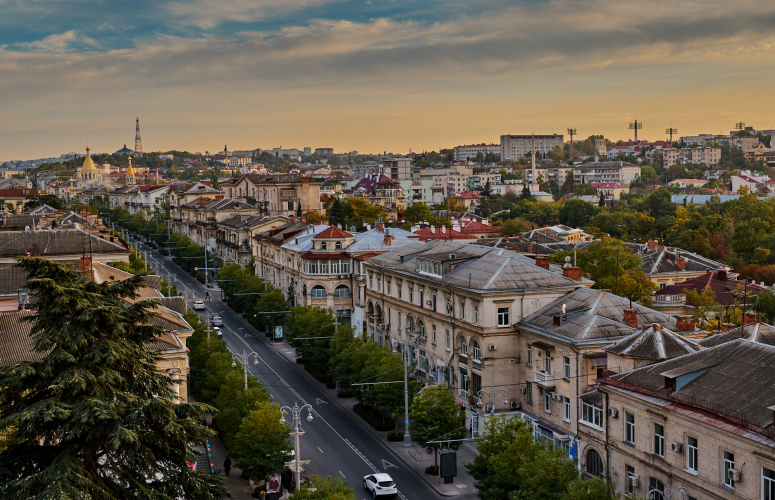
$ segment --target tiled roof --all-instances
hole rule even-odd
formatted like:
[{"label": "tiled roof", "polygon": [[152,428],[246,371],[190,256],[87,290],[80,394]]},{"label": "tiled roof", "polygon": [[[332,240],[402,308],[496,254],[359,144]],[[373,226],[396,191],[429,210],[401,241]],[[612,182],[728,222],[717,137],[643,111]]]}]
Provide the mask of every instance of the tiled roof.
[{"label": "tiled roof", "polygon": [[702,339],[699,343],[702,347],[714,347],[738,339],[742,339],[758,343],[766,344],[775,346],[775,327],[764,323],[757,322],[755,324],[743,326]]},{"label": "tiled roof", "polygon": [[[646,275],[666,274],[675,275],[682,272],[698,272],[715,271],[721,269],[727,269],[726,265],[694,253],[686,251],[676,247],[665,247],[659,246],[652,249],[648,249],[648,243],[641,244],[635,243],[625,243],[632,253],[637,254],[642,259],[642,264],[641,268]],[[678,258],[684,258],[684,268],[680,268],[676,262]]]},{"label": "tiled roof", "polygon": [[475,240],[476,237],[462,232],[453,230],[445,227],[437,227],[433,228],[428,227],[422,228],[414,232],[414,234],[418,235],[421,241],[436,240]]},{"label": "tiled roof", "polygon": [[456,199],[479,199],[483,198],[483,196],[472,192],[466,191],[454,195],[449,197],[449,198]]},{"label": "tiled roof", "polygon": [[174,297],[168,297],[146,298],[142,300],[153,300],[159,302],[163,306],[179,314],[184,315],[188,313],[188,306],[185,297],[179,296]]},{"label": "tiled roof", "polygon": [[500,227],[480,223],[480,222],[473,221],[471,222],[461,222],[461,228],[460,232],[465,234],[478,233],[500,233],[501,229]]},{"label": "tiled roof", "polygon": [[738,292],[742,292],[745,289],[748,294],[756,295],[765,289],[765,287],[728,278],[723,280],[719,279],[718,272],[713,272],[708,272],[701,276],[687,280],[681,283],[669,285],[655,292],[655,295],[679,295],[690,289],[701,291],[706,288],[710,288],[715,293],[717,302],[722,303],[728,296]]},{"label": "tiled roof", "polygon": [[20,319],[33,314],[33,311],[27,310],[23,311],[0,312],[0,365],[14,365],[24,361],[37,361],[44,358],[47,353],[41,353],[33,351],[32,342],[29,334],[32,324],[25,322],[21,322]]},{"label": "tiled roof", "polygon": [[68,230],[26,231],[8,231],[0,232],[0,257],[22,256],[28,254],[39,254],[43,257],[47,256],[74,254],[81,254],[85,251],[95,253],[128,253],[127,249],[120,245],[78,229],[66,229]]},{"label": "tiled roof", "polygon": [[603,349],[606,352],[627,357],[660,361],[673,358],[701,350],[699,344],[657,324],[653,324]]},{"label": "tiled roof", "polygon": [[[626,388],[633,388],[660,398],[684,403],[752,424],[760,428],[765,428],[775,423],[772,407],[775,403],[775,347],[739,339],[718,346],[623,373],[604,380],[603,383]],[[680,375],[696,374],[675,390],[670,392],[666,387],[666,378],[676,379]]]},{"label": "tiled roof", "polygon": [[341,229],[336,226],[332,226],[313,237],[313,239],[344,239],[353,238],[353,235]]}]

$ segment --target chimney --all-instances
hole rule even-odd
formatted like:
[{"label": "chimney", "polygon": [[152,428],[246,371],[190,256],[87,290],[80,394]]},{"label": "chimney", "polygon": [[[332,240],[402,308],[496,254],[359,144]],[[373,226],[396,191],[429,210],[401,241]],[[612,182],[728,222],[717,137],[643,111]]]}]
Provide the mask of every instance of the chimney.
[{"label": "chimney", "polygon": [[677,329],[682,332],[691,331],[695,329],[695,322],[693,316],[689,315],[685,315],[681,316],[677,316],[676,321]]},{"label": "chimney", "polygon": [[550,268],[549,262],[549,258],[547,257],[536,257],[535,260],[535,264],[539,267],[549,270]]},{"label": "chimney", "polygon": [[527,247],[527,251],[529,254],[533,253],[533,244],[531,243],[529,243]]},{"label": "chimney", "polygon": [[727,281],[727,274],[726,270],[718,270],[717,273],[717,277],[719,281]]},{"label": "chimney", "polygon": [[637,309],[624,309],[623,314],[623,319],[626,324],[632,328],[637,328],[638,324]]},{"label": "chimney", "polygon": [[388,246],[390,246],[392,241],[393,236],[389,234],[385,234],[384,237],[384,244]]},{"label": "chimney", "polygon": [[504,237],[504,242],[508,242],[509,240],[509,236],[507,235],[505,236]]},{"label": "chimney", "polygon": [[522,240],[523,242],[524,238],[523,234],[521,234],[521,233],[518,235],[521,242]]},{"label": "chimney", "polygon": [[571,279],[575,281],[582,281],[582,269],[579,267],[563,267],[563,276],[567,278]]},{"label": "chimney", "polygon": [[721,327],[722,332],[726,332],[736,327],[736,325],[732,323],[723,323],[722,322]]},{"label": "chimney", "polygon": [[381,222],[377,222],[376,227],[379,233],[384,233],[384,224],[380,221]]},{"label": "chimney", "polygon": [[675,260],[676,265],[679,269],[684,270],[685,270],[685,258],[681,257],[677,257]]},{"label": "chimney", "polygon": [[746,312],[743,314],[742,321],[742,326],[755,325],[758,321],[757,312]]},{"label": "chimney", "polygon": [[434,234],[435,234],[435,226],[430,226],[431,233]]},{"label": "chimney", "polygon": [[657,240],[648,240],[647,245],[648,243],[648,248],[651,250],[655,249],[657,245]]}]

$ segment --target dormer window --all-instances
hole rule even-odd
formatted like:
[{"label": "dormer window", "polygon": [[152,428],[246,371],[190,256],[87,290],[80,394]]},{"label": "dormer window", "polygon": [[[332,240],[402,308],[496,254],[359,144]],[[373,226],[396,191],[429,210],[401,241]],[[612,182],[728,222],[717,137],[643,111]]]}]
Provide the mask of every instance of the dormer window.
[{"label": "dormer window", "polygon": [[341,250],[342,248],[342,242],[338,241],[335,244],[335,249],[337,250]]},{"label": "dormer window", "polygon": [[320,248],[321,250],[325,250],[327,249],[327,245],[326,242],[321,242],[320,244]]}]

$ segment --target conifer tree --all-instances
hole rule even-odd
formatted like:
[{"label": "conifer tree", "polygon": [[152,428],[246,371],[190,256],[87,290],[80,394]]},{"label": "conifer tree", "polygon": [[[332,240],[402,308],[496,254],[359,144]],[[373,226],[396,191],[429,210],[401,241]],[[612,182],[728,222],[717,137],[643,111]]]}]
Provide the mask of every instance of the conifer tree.
[{"label": "conifer tree", "polygon": [[118,282],[95,283],[68,266],[38,258],[21,258],[19,264],[28,274],[27,288],[37,309],[24,320],[32,323],[30,335],[35,352],[40,359],[11,366],[0,366],[0,433],[11,432],[10,445],[0,453],[0,498],[16,499],[209,499],[229,497],[229,492],[211,477],[193,470],[186,463],[195,459],[191,443],[201,443],[213,433],[198,422],[204,412],[214,410],[202,404],[177,404],[173,379],[157,370],[158,354],[150,347],[164,330],[150,325],[154,302],[140,300],[129,306],[124,300],[135,297],[144,277],[137,276]]}]

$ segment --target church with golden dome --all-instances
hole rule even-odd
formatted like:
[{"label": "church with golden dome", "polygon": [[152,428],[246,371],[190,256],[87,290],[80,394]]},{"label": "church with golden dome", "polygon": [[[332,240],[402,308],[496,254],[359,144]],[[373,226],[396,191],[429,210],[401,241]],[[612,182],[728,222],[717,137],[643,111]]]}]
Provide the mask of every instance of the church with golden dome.
[{"label": "church with golden dome", "polygon": [[86,151],[87,155],[82,165],[78,170],[75,178],[76,188],[80,189],[83,188],[95,187],[97,185],[103,185],[102,173],[97,169],[90,155],[90,149],[87,144]]}]

